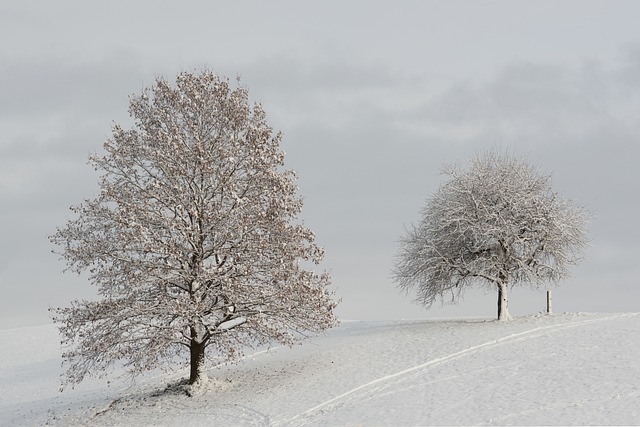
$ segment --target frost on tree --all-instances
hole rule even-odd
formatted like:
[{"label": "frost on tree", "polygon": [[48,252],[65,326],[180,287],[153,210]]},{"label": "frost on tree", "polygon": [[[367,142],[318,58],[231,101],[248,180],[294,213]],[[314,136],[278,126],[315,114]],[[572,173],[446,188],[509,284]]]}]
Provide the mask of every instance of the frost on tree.
[{"label": "frost on tree", "polygon": [[290,345],[309,332],[318,332],[336,325],[334,296],[329,290],[329,275],[312,270],[323,259],[323,250],[314,242],[314,234],[296,219],[302,207],[293,172],[284,170],[284,154],[280,149],[281,134],[273,132],[260,105],[250,105],[246,88],[232,88],[227,80],[205,71],[198,74],[180,73],[174,86],[159,77],[153,86],[130,99],[130,114],[136,124],[129,130],[114,124],[112,136],[104,145],[105,155],[90,157],[90,162],[101,175],[99,196],[71,209],[77,216],[49,238],[58,245],[69,270],[79,273],[87,271],[101,298],[97,301],[74,301],[70,307],[54,309],[54,319],[69,350],[62,356],[67,367],[65,382],[72,385],[93,374],[100,376],[115,362],[120,360],[132,375],[175,362],[177,355],[190,364],[190,385],[207,380],[205,355],[210,353],[229,361],[238,358],[244,346],[275,342]]},{"label": "frost on tree", "polygon": [[428,307],[437,299],[456,303],[467,287],[476,284],[494,287],[498,290],[498,320],[507,320],[511,318],[508,311],[508,290],[511,286],[527,284],[537,287],[544,283],[556,283],[569,275],[568,267],[579,262],[586,243],[585,227],[587,216],[583,209],[564,199],[551,189],[550,175],[542,174],[524,160],[494,150],[475,157],[468,167],[446,166],[443,173],[450,177],[426,203],[417,226],[412,226],[401,240],[393,275],[398,286],[405,291],[417,289],[416,301]]}]

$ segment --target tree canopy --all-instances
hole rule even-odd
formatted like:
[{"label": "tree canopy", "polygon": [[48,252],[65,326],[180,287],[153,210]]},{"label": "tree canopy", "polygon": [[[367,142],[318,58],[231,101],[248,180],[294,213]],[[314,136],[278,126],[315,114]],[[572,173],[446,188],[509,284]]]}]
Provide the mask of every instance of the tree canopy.
[{"label": "tree canopy", "polygon": [[54,309],[54,318],[69,349],[64,354],[67,384],[79,383],[88,374],[102,375],[115,361],[122,360],[133,376],[161,365],[175,363],[175,356],[189,354],[184,360],[191,365],[190,384],[206,380],[205,353],[227,360],[237,360],[244,346],[275,342],[290,345],[309,332],[319,332],[336,324],[329,274],[313,270],[323,260],[323,249],[316,244],[314,234],[298,219],[302,206],[293,171],[284,170],[284,154],[279,147],[282,137],[268,125],[262,105],[250,103],[247,88],[231,86],[228,80],[206,70],[199,73],[180,72],[174,86],[161,77],[140,94],[131,97],[129,111],[135,123],[129,130],[114,124],[111,137],[104,143],[104,154],[90,156],[90,164],[100,173],[98,197],[71,208],[76,216],[50,237],[67,263],[67,269],[78,273],[87,271],[101,298],[97,301],[74,301],[70,307]]},{"label": "tree canopy", "polygon": [[572,201],[561,197],[551,189],[551,176],[540,172],[526,160],[498,150],[492,150],[473,158],[468,166],[450,165],[444,167],[444,174],[449,177],[427,201],[418,224],[411,226],[401,240],[393,274],[395,281],[402,290],[417,290],[416,301],[428,307],[438,300],[456,303],[467,287],[474,285],[496,286],[498,292],[498,319],[509,320],[507,292],[509,286],[527,284],[536,287],[544,283],[557,283],[569,275],[569,266],[579,263],[586,243],[586,211]]}]

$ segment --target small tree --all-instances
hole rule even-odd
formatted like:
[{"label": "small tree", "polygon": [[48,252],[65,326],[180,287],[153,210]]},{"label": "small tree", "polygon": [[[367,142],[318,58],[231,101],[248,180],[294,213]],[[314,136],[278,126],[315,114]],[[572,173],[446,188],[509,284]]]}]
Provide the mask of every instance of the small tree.
[{"label": "small tree", "polygon": [[246,88],[231,89],[229,82],[206,70],[198,74],[180,73],[174,88],[162,78],[130,100],[130,113],[136,124],[128,131],[114,124],[112,137],[104,143],[105,156],[90,156],[90,163],[100,172],[100,196],[71,209],[78,215],[49,238],[61,248],[69,270],[79,273],[88,270],[90,281],[98,287],[100,301],[74,301],[70,307],[54,309],[54,319],[69,350],[62,355],[67,368],[65,384],[79,383],[88,374],[104,375],[105,369],[121,359],[132,376],[156,367],[174,364],[176,355],[189,354],[190,384],[207,380],[205,354],[210,351],[228,360],[236,360],[244,345],[276,342],[291,345],[307,331],[319,332],[336,324],[329,276],[306,269],[323,258],[323,250],[314,243],[314,233],[295,220],[302,207],[293,172],[282,170],[285,155],[279,148],[281,133],[273,134],[261,105],[250,105]]},{"label": "small tree", "polygon": [[498,320],[508,320],[508,287],[523,284],[538,286],[546,281],[556,283],[569,275],[568,266],[577,263],[586,244],[586,215],[583,209],[560,197],[551,188],[549,175],[542,174],[526,161],[495,150],[475,157],[467,169],[451,165],[444,168],[444,173],[450,177],[427,202],[418,225],[411,227],[401,241],[393,275],[399,287],[404,290],[417,289],[417,301],[428,307],[438,298],[445,302],[445,295],[451,294],[451,303],[456,303],[466,288],[474,284],[494,286],[498,289]]}]

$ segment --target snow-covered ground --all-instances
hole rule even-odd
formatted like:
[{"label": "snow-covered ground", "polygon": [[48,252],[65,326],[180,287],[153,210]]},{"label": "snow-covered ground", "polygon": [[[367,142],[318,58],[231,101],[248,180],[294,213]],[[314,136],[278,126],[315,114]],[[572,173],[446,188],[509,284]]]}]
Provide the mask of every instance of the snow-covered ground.
[{"label": "snow-covered ground", "polygon": [[250,355],[242,364],[212,368],[209,391],[194,397],[185,396],[178,388],[166,390],[167,384],[174,383],[187,372],[147,375],[132,386],[123,380],[112,381],[108,388],[104,380],[92,380],[59,393],[59,342],[53,325],[0,331],[0,426],[23,425],[255,425],[296,426],[313,425],[569,425],[573,424],[640,425],[640,314],[567,314],[518,318],[508,323],[480,320],[373,322],[346,322],[329,333],[291,349],[279,348]]}]

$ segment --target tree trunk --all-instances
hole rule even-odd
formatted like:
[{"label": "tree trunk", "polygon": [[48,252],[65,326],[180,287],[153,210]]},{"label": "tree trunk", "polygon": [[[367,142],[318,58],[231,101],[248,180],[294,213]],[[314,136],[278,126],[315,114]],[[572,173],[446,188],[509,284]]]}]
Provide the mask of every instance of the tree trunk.
[{"label": "tree trunk", "polygon": [[513,319],[509,313],[508,308],[508,290],[506,282],[499,282],[498,285],[498,321],[507,321]]},{"label": "tree trunk", "polygon": [[196,383],[200,383],[203,384],[207,382],[208,378],[205,362],[205,351],[206,343],[200,343],[192,338],[190,346],[190,373],[189,384],[192,385]]}]

